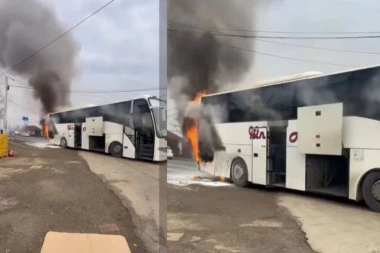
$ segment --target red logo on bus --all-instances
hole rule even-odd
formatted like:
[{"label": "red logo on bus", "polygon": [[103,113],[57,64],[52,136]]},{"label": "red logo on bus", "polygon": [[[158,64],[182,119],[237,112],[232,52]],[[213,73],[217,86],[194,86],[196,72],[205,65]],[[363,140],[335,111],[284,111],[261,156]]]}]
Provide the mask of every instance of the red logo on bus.
[{"label": "red logo on bus", "polygon": [[74,125],[69,125],[71,124],[67,125],[67,129],[70,130],[74,130]]},{"label": "red logo on bus", "polygon": [[266,133],[265,131],[259,131],[261,130],[257,127],[250,126],[249,129],[249,135],[251,140],[256,139],[265,139],[267,138]]},{"label": "red logo on bus", "polygon": [[83,127],[83,132],[86,131],[86,127]]},{"label": "red logo on bus", "polygon": [[292,132],[291,134],[290,132],[289,139],[290,144],[291,143],[295,143],[298,139],[298,132]]}]

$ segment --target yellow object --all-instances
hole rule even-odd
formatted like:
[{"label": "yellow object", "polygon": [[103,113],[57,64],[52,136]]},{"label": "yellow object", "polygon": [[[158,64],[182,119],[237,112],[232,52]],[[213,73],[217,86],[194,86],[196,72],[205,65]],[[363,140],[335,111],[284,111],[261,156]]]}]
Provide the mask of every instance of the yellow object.
[{"label": "yellow object", "polygon": [[8,136],[5,134],[0,134],[0,158],[5,157],[9,156],[8,155]]}]

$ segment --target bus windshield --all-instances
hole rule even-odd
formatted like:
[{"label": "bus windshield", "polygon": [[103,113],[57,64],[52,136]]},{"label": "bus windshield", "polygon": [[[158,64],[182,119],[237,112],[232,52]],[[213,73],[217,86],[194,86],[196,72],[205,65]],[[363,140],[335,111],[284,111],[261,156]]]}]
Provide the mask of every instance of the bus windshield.
[{"label": "bus windshield", "polygon": [[149,103],[152,108],[153,115],[156,128],[157,136],[160,138],[166,138],[167,136],[167,127],[166,129],[167,123],[166,115],[161,115],[161,111],[163,108],[166,114],[167,106],[166,101],[161,100],[156,97],[150,97],[149,99]]}]

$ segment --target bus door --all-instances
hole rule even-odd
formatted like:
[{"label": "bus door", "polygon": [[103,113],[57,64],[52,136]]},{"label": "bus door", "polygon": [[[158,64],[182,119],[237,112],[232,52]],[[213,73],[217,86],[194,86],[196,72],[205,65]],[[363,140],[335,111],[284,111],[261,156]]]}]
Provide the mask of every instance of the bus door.
[{"label": "bus door", "polygon": [[285,187],[286,179],[286,146],[287,126],[280,124],[273,125],[269,125],[268,132],[268,168],[267,166],[268,179],[267,183],[274,186]]},{"label": "bus door", "polygon": [[152,113],[149,108],[148,102],[143,99],[138,99],[133,101],[133,121],[135,129],[136,142],[136,158],[140,159],[149,160],[153,160],[154,156],[155,148],[154,150],[155,145],[154,140],[155,142],[155,136],[153,120]]},{"label": "bus door", "polygon": [[267,127],[250,127],[249,130],[250,138],[252,142],[252,182],[256,184],[265,185],[267,184],[267,136],[268,130],[267,132]]},{"label": "bus door", "polygon": [[75,147],[75,125],[73,124],[69,124],[68,127],[68,135],[67,146],[73,148]]}]

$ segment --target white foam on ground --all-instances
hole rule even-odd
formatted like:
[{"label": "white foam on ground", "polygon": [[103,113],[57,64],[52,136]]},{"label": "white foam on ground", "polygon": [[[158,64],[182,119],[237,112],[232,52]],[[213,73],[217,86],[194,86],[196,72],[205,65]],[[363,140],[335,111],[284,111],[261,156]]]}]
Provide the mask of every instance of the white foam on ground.
[{"label": "white foam on ground", "polygon": [[[226,182],[216,181],[212,181],[216,178],[204,172],[199,171],[195,168],[174,167],[171,167],[168,162],[167,175],[167,183],[179,186],[201,185],[211,187],[226,187],[228,186],[232,188],[233,184]],[[194,177],[206,178],[208,180],[202,179],[198,179],[194,180]]]},{"label": "white foam on ground", "polygon": [[60,148],[60,147],[49,143],[43,142],[38,142],[40,143],[34,142],[25,142],[26,145],[35,147],[40,148]]}]

